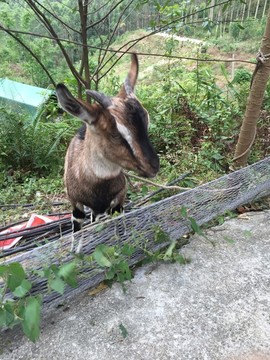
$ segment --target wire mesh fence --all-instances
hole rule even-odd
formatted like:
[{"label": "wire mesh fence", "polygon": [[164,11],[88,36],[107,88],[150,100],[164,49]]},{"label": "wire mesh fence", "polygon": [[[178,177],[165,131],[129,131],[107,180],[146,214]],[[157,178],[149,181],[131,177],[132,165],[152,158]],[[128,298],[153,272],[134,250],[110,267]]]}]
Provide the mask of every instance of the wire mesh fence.
[{"label": "wire mesh fence", "polygon": [[[224,176],[218,179],[195,188],[175,195],[147,206],[142,207],[126,214],[100,222],[86,225],[82,230],[74,235],[75,246],[81,240],[83,245],[82,252],[86,255],[91,255],[99,244],[105,244],[109,246],[117,245],[122,246],[126,244],[134,245],[136,249],[142,247],[147,243],[148,250],[154,251],[166,246],[172,241],[179,239],[191,230],[191,224],[188,218],[193,218],[199,226],[204,224],[222,214],[235,209],[239,206],[270,194],[270,157],[266,159]],[[32,294],[41,293],[45,296],[43,301],[45,309],[57,304],[72,296],[88,288],[95,286],[104,279],[104,273],[93,263],[83,266],[79,275],[79,284],[77,288],[66,287],[63,296],[55,292],[47,293],[46,281],[37,276],[37,271],[52,264],[63,264],[72,260],[74,256],[70,251],[71,235],[69,231],[68,234],[58,237],[47,243],[9,258],[1,258],[5,264],[19,261],[30,276],[33,283]],[[141,250],[137,250],[129,260],[131,265],[141,261],[146,254]],[[161,243],[157,240],[157,230],[166,235],[166,240]],[[188,216],[183,216],[182,208],[185,208]]]}]

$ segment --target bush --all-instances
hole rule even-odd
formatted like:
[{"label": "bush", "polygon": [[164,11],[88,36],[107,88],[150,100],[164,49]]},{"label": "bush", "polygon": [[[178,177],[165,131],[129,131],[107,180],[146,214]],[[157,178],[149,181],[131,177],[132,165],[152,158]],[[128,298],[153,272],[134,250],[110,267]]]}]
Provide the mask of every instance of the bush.
[{"label": "bush", "polygon": [[233,81],[234,83],[241,84],[243,82],[250,82],[252,77],[252,76],[251,72],[243,68],[238,68],[240,69],[236,69]]},{"label": "bush", "polygon": [[239,121],[242,111],[239,105],[243,102],[241,95],[241,84],[235,86],[227,80],[226,70],[222,69],[226,84],[222,88],[216,84],[220,79],[220,75],[215,76],[209,65],[202,64],[197,68],[188,72],[183,70],[182,66],[174,66],[169,69],[160,71],[156,70],[155,78],[159,79],[159,86],[153,84],[140,87],[138,96],[150,114],[151,123],[150,134],[152,142],[162,158],[161,167],[161,175],[165,172],[169,174],[172,165],[178,170],[178,174],[189,170],[196,171],[197,176],[202,176],[204,181],[210,178],[216,178],[218,174],[224,173],[228,167],[239,128]]},{"label": "bush", "polygon": [[34,118],[22,111],[16,113],[8,108],[0,108],[0,135],[1,139],[0,146],[0,171],[19,171],[23,173],[31,172],[33,175],[44,176],[51,174],[58,173],[62,170],[67,143],[71,136],[71,130],[69,124],[65,121],[46,121],[42,120],[42,116],[38,116]]}]

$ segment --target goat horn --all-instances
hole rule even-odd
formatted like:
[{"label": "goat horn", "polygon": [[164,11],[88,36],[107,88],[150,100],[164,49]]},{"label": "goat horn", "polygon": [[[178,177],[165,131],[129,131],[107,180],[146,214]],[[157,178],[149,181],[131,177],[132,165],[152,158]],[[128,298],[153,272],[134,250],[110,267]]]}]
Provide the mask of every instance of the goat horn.
[{"label": "goat horn", "polygon": [[127,96],[131,96],[134,94],[134,90],[136,83],[138,75],[139,67],[138,58],[136,54],[137,53],[132,53],[131,56],[131,64],[130,69],[123,85],[121,88],[119,93],[118,96],[124,98]]},{"label": "goat horn", "polygon": [[98,92],[94,90],[86,90],[86,93],[90,96],[101,105],[105,108],[105,109],[112,105],[112,102],[110,97],[105,95],[105,94]]},{"label": "goat horn", "polygon": [[134,93],[134,89],[131,84],[130,79],[127,77],[125,80],[124,84],[124,88],[127,96],[130,96]]}]

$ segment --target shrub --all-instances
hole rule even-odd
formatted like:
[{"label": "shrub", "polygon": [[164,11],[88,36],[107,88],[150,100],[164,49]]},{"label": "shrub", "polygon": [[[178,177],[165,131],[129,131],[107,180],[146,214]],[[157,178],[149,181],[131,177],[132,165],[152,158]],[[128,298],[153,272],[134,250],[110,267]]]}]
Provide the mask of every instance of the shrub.
[{"label": "shrub", "polygon": [[251,80],[252,75],[251,72],[243,68],[238,68],[240,69],[236,69],[233,81],[235,83],[241,84],[243,82],[250,82]]},{"label": "shrub", "polygon": [[7,107],[0,109],[0,136],[1,140],[0,145],[0,170],[11,171],[19,171],[23,173],[30,173],[41,176],[45,176],[49,174],[58,173],[63,168],[64,156],[66,150],[67,142],[71,136],[70,125],[65,121],[44,121],[41,116],[31,117],[22,110],[16,113]]}]

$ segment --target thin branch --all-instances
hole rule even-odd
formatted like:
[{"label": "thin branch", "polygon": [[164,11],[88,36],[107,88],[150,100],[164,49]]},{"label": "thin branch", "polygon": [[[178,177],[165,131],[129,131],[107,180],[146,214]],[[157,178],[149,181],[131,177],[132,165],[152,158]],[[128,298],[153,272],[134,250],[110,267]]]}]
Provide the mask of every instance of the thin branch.
[{"label": "thin branch", "polygon": [[[111,3],[111,0],[108,0],[108,1],[101,5],[99,8],[92,12],[88,12],[89,15],[95,14],[95,13],[99,12],[99,11],[110,3]],[[89,5],[89,3],[85,4],[88,5]]]},{"label": "thin branch", "polygon": [[25,0],[34,12],[42,21],[44,25],[48,30],[50,34],[54,37],[61,51],[65,58],[70,70],[76,79],[84,85],[85,85],[83,78],[80,76],[78,72],[73,65],[66,51],[58,37],[55,31],[50,22],[47,18],[40,10],[35,4],[32,0]]},{"label": "thin branch", "polygon": [[[147,56],[163,57],[182,60],[182,59],[204,62],[229,62],[227,63],[236,62],[245,63],[254,65],[257,62],[248,60],[238,59],[207,59],[203,58],[185,57],[174,55],[169,55],[156,53],[152,53],[136,52],[138,54],[136,55]],[[0,31],[2,30],[6,32],[22,34],[27,35],[43,38],[49,39],[55,41],[58,39],[59,41],[68,43],[80,46],[84,45],[80,42],[78,42],[62,38],[56,38],[52,36],[48,36],[30,32],[26,32],[12,29],[8,29],[2,26],[1,25]],[[131,54],[135,51],[127,51],[116,49],[107,49],[102,47],[87,45],[88,48],[98,50],[111,52],[115,54],[119,53],[124,55],[127,54]],[[141,37],[140,40],[145,38],[149,36],[148,33],[145,37]]]},{"label": "thin branch", "polygon": [[124,1],[122,0],[120,0],[117,4],[110,9],[106,15],[105,15],[100,19],[94,23],[90,24],[87,28],[87,30],[93,27],[94,27],[106,19],[118,6],[120,4]]},{"label": "thin branch", "polygon": [[63,25],[68,28],[72,31],[76,33],[80,34],[80,31],[76,29],[71,27],[70,25],[66,23],[51,11],[39,2],[40,1],[35,0],[36,3],[47,12],[58,21]]},{"label": "thin branch", "polygon": [[171,186],[159,184],[146,179],[133,174],[128,173],[124,171],[125,172],[123,172],[126,177],[132,177],[142,182],[144,182],[159,188],[167,190],[187,190],[191,189],[187,187]]},{"label": "thin branch", "polygon": [[120,22],[123,16],[126,11],[131,5],[134,1],[135,0],[130,0],[130,1],[127,5],[123,10],[119,17],[118,16],[118,20],[110,37],[107,44],[106,49],[104,52],[103,57],[102,55],[101,61],[97,67],[95,72],[92,76],[92,78],[96,76],[100,71],[103,67],[102,65],[100,69],[100,66],[104,60],[110,45],[111,45],[112,41],[113,38]]},{"label": "thin branch", "polygon": [[[45,66],[37,56],[19,37],[15,35],[11,32],[6,29],[5,32],[7,33],[22,46],[26,49],[37,62],[42,68],[45,72],[50,80],[55,87],[56,85],[56,84],[54,80],[49,72]],[[0,29],[3,29],[2,25],[0,23]]]},{"label": "thin branch", "polygon": [[[133,203],[134,202],[129,203],[128,206],[128,207],[135,206],[133,205],[139,206],[143,205],[147,202],[154,196],[167,189],[161,188],[160,188],[156,190],[147,195],[141,199],[139,199]],[[171,186],[181,181],[191,174],[191,172],[189,172],[182,175],[176,179],[166,184],[166,186]],[[188,188],[184,188],[187,189],[188,191]]]}]

